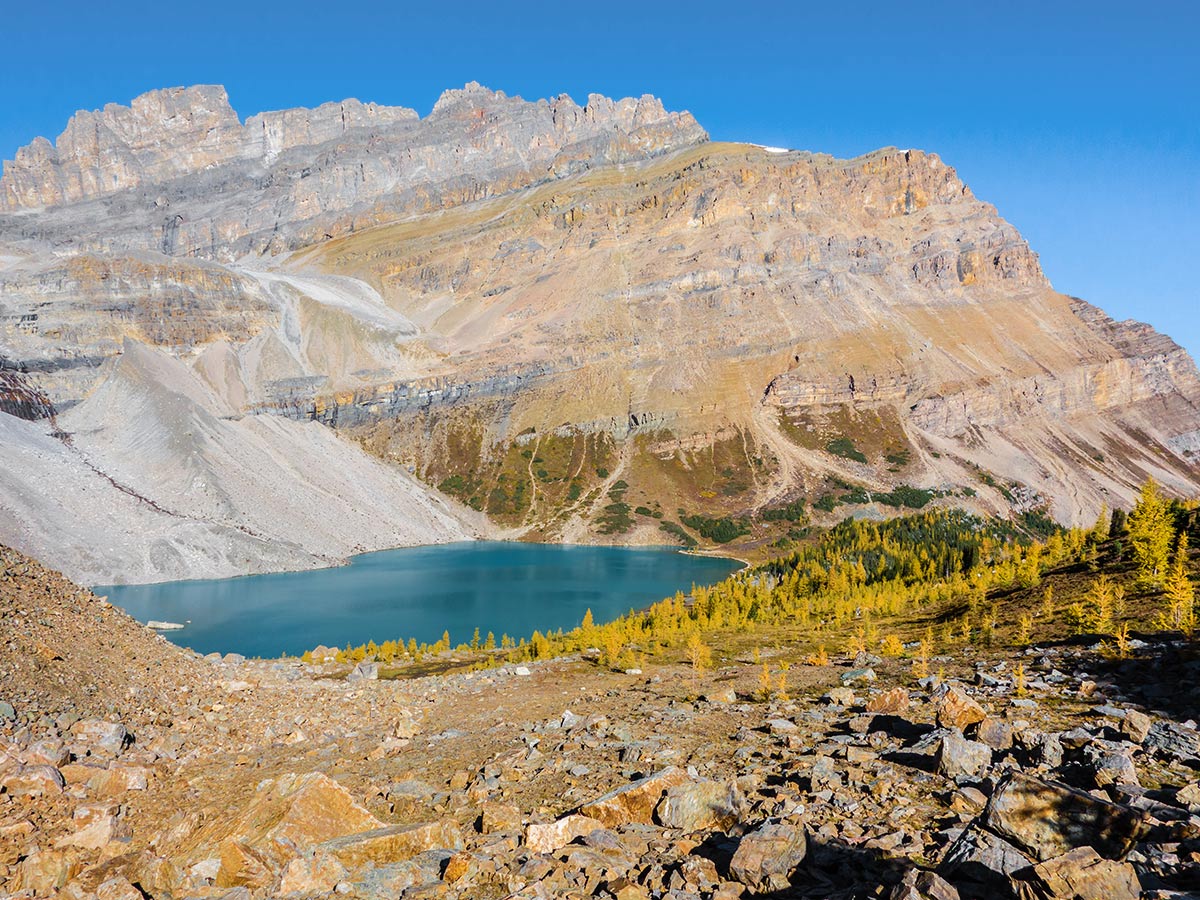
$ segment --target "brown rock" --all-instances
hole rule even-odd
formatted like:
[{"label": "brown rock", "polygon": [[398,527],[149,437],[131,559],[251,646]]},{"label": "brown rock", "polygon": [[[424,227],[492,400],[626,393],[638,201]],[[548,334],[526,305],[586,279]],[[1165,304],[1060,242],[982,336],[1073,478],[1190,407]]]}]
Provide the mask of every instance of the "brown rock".
[{"label": "brown rock", "polygon": [[96,773],[87,782],[90,788],[98,795],[102,797],[113,797],[129,791],[147,790],[149,771],[146,767],[114,765],[109,768]]},{"label": "brown rock", "polygon": [[858,701],[852,688],[844,686],[838,686],[829,690],[825,696],[830,703],[846,707],[852,706]]},{"label": "brown rock", "polygon": [[306,896],[329,893],[334,890],[335,886],[347,876],[346,868],[335,858],[325,853],[319,853],[310,858],[301,857],[290,860],[284,868],[278,888],[280,895],[299,894]]},{"label": "brown rock", "polygon": [[60,771],[67,785],[86,784],[94,777],[105,770],[103,766],[93,763],[88,764],[72,763],[60,767]]},{"label": "brown rock", "polygon": [[641,885],[631,882],[624,882],[617,890],[614,895],[615,900],[649,900],[650,896],[649,892]]},{"label": "brown rock", "polygon": [[21,766],[0,778],[0,791],[14,797],[40,797],[44,795],[53,795],[61,793],[65,783],[61,772],[53,766],[45,765]]},{"label": "brown rock", "polygon": [[689,777],[685,771],[676,767],[670,767],[659,772],[612,791],[584,805],[580,810],[582,815],[598,820],[607,827],[614,827],[631,822],[651,823],[653,813],[662,796],[669,788],[687,782]]},{"label": "brown rock", "polygon": [[479,823],[481,833],[486,834],[507,831],[514,831],[520,828],[523,822],[522,811],[517,807],[512,805],[495,803],[485,803],[482,808]]},{"label": "brown rock", "polygon": [[211,848],[219,847],[222,865],[217,882],[231,885],[260,880],[256,874],[259,866],[278,872],[292,859],[316,848],[326,841],[379,828],[383,823],[358,804],[342,786],[320,772],[302,775],[287,774],[263,783],[234,816],[215,819],[193,833],[179,846],[179,856],[212,856]]},{"label": "brown rock", "polygon": [[428,850],[437,849],[457,850],[463,847],[462,837],[457,825],[450,821],[438,821],[411,825],[392,825],[332,839],[321,845],[321,849],[335,857],[350,870],[368,864],[381,865],[408,860]]},{"label": "brown rock", "polygon": [[24,752],[24,760],[27,765],[48,765],[56,768],[67,764],[70,760],[70,754],[67,748],[61,741],[53,740],[37,741]]},{"label": "brown rock", "polygon": [[127,730],[122,724],[95,719],[77,721],[71,726],[70,733],[75,741],[83,746],[93,755],[106,755],[114,758],[121,753],[129,739]]},{"label": "brown rock", "polygon": [[1176,795],[1176,801],[1190,810],[1200,809],[1200,783],[1193,782],[1180,789]]},{"label": "brown rock", "polygon": [[44,850],[31,852],[17,867],[15,884],[9,885],[16,891],[24,890],[30,891],[37,896],[45,896],[65,886],[72,877],[83,867],[72,855],[62,851]]},{"label": "brown rock", "polygon": [[569,844],[575,839],[605,827],[604,823],[596,819],[583,815],[569,815],[551,823],[527,825],[525,836],[525,844],[531,853],[537,854],[551,852]]},{"label": "brown rock", "polygon": [[392,727],[392,736],[401,740],[408,740],[412,738],[420,732],[421,728],[420,722],[416,719],[406,710],[402,716],[396,720]]},{"label": "brown rock", "polygon": [[868,713],[897,714],[909,709],[909,695],[907,689],[903,687],[897,687],[889,691],[877,695],[869,700],[865,707]]},{"label": "brown rock", "polygon": [[1020,846],[1040,860],[1054,859],[1080,847],[1091,846],[1108,859],[1120,859],[1131,849],[1147,828],[1146,814],[1132,808],[1104,801],[1060,783],[1043,780],[1019,773],[1012,773],[998,785],[988,805],[984,820],[990,829]]},{"label": "brown rock", "polygon": [[710,890],[719,883],[720,878],[715,862],[703,856],[688,854],[679,864],[677,872],[685,884],[706,892]]},{"label": "brown rock", "polygon": [[1012,748],[1014,741],[1014,735],[1012,725],[1005,720],[997,717],[988,716],[978,724],[975,736],[978,741],[997,751],[1004,751]]},{"label": "brown rock", "polygon": [[276,873],[276,862],[266,854],[250,846],[245,841],[229,839],[221,844],[219,853],[220,867],[215,884],[220,887],[235,887],[242,886],[254,889],[263,889],[274,881]]},{"label": "brown rock", "polygon": [[935,710],[938,727],[956,728],[962,731],[972,725],[982,721],[986,716],[986,711],[958,685],[948,684],[944,692],[937,702]]},{"label": "brown rock", "polygon": [[1150,716],[1137,710],[1131,709],[1125,709],[1125,716],[1121,724],[1121,732],[1124,737],[1136,743],[1143,743],[1155,721]]},{"label": "brown rock", "polygon": [[804,860],[807,849],[805,836],[802,829],[783,823],[768,823],[743,837],[739,843],[730,864],[730,874],[737,881],[753,890],[765,891],[786,889],[789,885],[791,872]]},{"label": "brown rock", "polygon": [[101,883],[96,891],[97,900],[144,900],[145,895],[126,878],[122,876],[118,876]]},{"label": "brown rock", "polygon": [[114,841],[128,840],[130,832],[114,815],[95,819],[82,827],[75,833],[62,838],[54,844],[57,849],[72,847],[83,849],[97,850],[105,847]]},{"label": "brown rock", "polygon": [[127,864],[130,880],[136,883],[149,895],[154,897],[170,895],[180,881],[181,875],[178,869],[168,860],[143,850]]},{"label": "brown rock", "polygon": [[1019,894],[1024,900],[1120,900],[1137,900],[1141,895],[1141,886],[1132,864],[1103,859],[1092,847],[1080,847],[1066,854],[1040,863],[1034,867],[1030,878],[1017,882]]},{"label": "brown rock", "polygon": [[378,828],[382,823],[354,800],[344,787],[321,773],[312,773],[304,775],[285,775],[260,789],[245,812],[235,823],[236,833],[244,834],[254,842],[270,841],[277,844],[288,843],[303,849],[337,837]]},{"label": "brown rock", "polygon": [[85,827],[95,821],[119,815],[120,811],[120,804],[109,801],[80,804],[74,809],[72,817],[76,827],[80,828]]},{"label": "brown rock", "polygon": [[949,806],[952,811],[974,815],[983,811],[987,803],[987,796],[974,787],[964,787],[953,794]]},{"label": "brown rock", "polygon": [[23,856],[21,850],[28,843],[28,839],[35,831],[33,823],[25,819],[16,822],[0,825],[0,866],[13,865]]},{"label": "brown rock", "polygon": [[735,882],[726,881],[720,883],[715,889],[712,894],[712,900],[740,900],[744,896],[745,890],[744,886]]},{"label": "brown rock", "polygon": [[896,885],[889,896],[889,900],[959,900],[959,892],[954,886],[934,872],[913,869],[909,869],[905,874],[901,884]]},{"label": "brown rock", "polygon": [[466,852],[455,853],[447,862],[442,877],[447,884],[452,884],[463,878],[470,870],[475,862],[474,856]]},{"label": "brown rock", "polygon": [[654,817],[662,826],[691,832],[709,828],[727,828],[740,820],[745,808],[745,800],[735,782],[700,781],[671,786],[655,810]]}]

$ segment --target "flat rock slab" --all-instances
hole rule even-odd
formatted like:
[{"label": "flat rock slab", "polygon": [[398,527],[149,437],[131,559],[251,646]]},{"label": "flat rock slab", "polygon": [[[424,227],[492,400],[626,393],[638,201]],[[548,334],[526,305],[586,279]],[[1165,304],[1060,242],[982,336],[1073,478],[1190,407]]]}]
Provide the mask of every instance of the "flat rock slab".
[{"label": "flat rock slab", "polygon": [[101,751],[113,756],[119,755],[129,740],[127,730],[122,724],[92,719],[75,722],[71,727],[70,734],[75,741],[85,745],[92,751]]},{"label": "flat rock slab", "polygon": [[670,787],[655,810],[655,818],[663,827],[680,829],[689,832],[718,827],[727,828],[740,820],[745,808],[745,800],[735,782],[701,781],[682,784]]},{"label": "flat rock slab", "polygon": [[406,861],[426,851],[435,849],[456,850],[463,848],[462,837],[457,825],[447,820],[413,825],[393,825],[334,839],[321,845],[322,849],[349,869],[356,869],[367,864],[380,865]]},{"label": "flat rock slab", "polygon": [[956,883],[964,879],[981,884],[1007,883],[1007,878],[1014,873],[1027,868],[1031,863],[1020,850],[1002,838],[983,829],[977,824],[972,824],[950,845],[939,868],[940,873],[953,879]]},{"label": "flat rock slab", "polygon": [[1056,858],[1040,863],[1033,868],[1031,878],[1018,884],[1020,896],[1056,898],[1067,900],[1137,900],[1141,895],[1141,885],[1132,864],[1103,859],[1092,847],[1082,847]]},{"label": "flat rock slab", "polygon": [[967,777],[981,779],[992,763],[992,749],[985,744],[967,739],[956,729],[949,729],[942,738],[936,755],[938,772],[949,778]]},{"label": "flat rock slab", "polygon": [[525,844],[530,853],[538,854],[556,851],[578,838],[604,828],[604,824],[596,819],[583,815],[572,814],[551,823],[541,824],[530,824],[525,830]]},{"label": "flat rock slab", "polygon": [[1146,748],[1162,756],[1193,765],[1200,765],[1200,733],[1175,722],[1159,721],[1147,728],[1143,743]]},{"label": "flat rock slab", "polygon": [[579,812],[583,815],[598,820],[607,827],[615,827],[632,822],[651,824],[654,811],[663,795],[672,787],[686,783],[690,780],[685,770],[672,766],[608,793],[582,806]]},{"label": "flat rock slab", "polygon": [[43,795],[61,793],[65,783],[63,776],[57,768],[47,765],[32,765],[21,767],[0,778],[0,786],[7,795],[15,797],[39,797]]},{"label": "flat rock slab", "polygon": [[1041,861],[1050,860],[1082,847],[1091,847],[1107,859],[1122,859],[1146,831],[1148,822],[1145,814],[1132,808],[1101,800],[1061,783],[1047,781],[1020,773],[1013,773],[997,786],[984,816],[987,827],[1021,847]]}]

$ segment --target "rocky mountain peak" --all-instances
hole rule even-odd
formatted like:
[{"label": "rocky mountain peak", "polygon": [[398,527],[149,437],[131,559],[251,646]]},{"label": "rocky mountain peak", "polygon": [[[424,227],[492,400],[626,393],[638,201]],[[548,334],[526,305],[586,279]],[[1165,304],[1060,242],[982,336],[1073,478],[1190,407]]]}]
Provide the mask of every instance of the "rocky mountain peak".
[{"label": "rocky mountain peak", "polygon": [[[412,109],[346,100],[318,106],[260,113],[240,122],[221,86],[173,88],[143,94],[129,105],[76,114],[55,145],[38,138],[5,164],[0,184],[0,213],[38,213],[0,225],[25,238],[83,250],[142,250],[230,259],[252,252],[279,252],[355,227],[462,203],[608,163],[646,159],[706,141],[707,135],[690,114],[668,112],[655,97],[612,99],[593,95],[584,109],[567,97],[531,102],[472,83],[444,93],[425,120]],[[369,218],[352,225],[346,213]]]},{"label": "rocky mountain peak", "polygon": [[13,161],[5,163],[0,189],[0,211],[50,207],[103,197],[146,184],[155,184],[237,161],[268,162],[289,148],[320,144],[356,127],[385,127],[418,118],[415,110],[366,104],[353,99],[306,108],[260,113],[242,123],[230,103],[226,89],[216,84],[153,90],[137,97],[127,106],[111,103],[100,110],[76,112],[54,144],[41,137],[17,152]]},{"label": "rocky mountain peak", "polygon": [[438,115],[462,106],[480,107],[486,105],[490,102],[498,102],[508,99],[506,94],[502,91],[494,91],[475,81],[467,82],[462,89],[448,89],[442,92],[432,109],[431,115]]}]

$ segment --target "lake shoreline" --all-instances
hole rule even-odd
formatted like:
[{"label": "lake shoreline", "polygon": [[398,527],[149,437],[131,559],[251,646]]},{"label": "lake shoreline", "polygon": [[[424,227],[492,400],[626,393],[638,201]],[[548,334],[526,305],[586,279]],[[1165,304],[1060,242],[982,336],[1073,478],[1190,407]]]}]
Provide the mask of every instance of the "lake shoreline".
[{"label": "lake shoreline", "polygon": [[373,554],[415,549],[486,543],[501,543],[553,547],[610,547],[620,549],[673,551],[686,555],[711,559],[722,559],[740,563],[747,569],[754,564],[747,559],[711,549],[699,549],[670,544],[613,544],[574,542],[528,541],[498,536],[440,542],[416,544],[407,544],[364,551],[328,561],[328,564],[299,568],[270,569],[263,571],[248,571],[215,578],[191,578],[148,581],[95,583],[87,588],[99,596],[113,588],[143,587],[188,582],[227,581],[272,575],[295,574],[326,571],[351,566],[355,559]]},{"label": "lake shoreline", "polygon": [[743,569],[746,562],[709,554],[685,553],[672,546],[635,547],[502,541],[464,541],[358,554],[341,566],[289,572],[137,585],[97,586],[97,591],[141,621],[188,622],[187,627],[163,634],[167,639],[200,652],[232,652],[264,659],[298,655],[319,645],[342,646],[404,639],[433,644],[448,630],[454,643],[466,643],[474,630],[519,638],[576,627],[590,608],[596,622],[610,621],[697,585],[712,585]]}]

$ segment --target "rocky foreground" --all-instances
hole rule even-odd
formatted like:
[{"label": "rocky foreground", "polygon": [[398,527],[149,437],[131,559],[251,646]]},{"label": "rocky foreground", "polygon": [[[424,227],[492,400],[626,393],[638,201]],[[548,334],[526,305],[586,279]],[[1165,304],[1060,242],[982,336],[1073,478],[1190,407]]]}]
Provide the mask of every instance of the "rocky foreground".
[{"label": "rocky foreground", "polygon": [[961,652],[931,662],[943,672],[917,680],[909,663],[863,655],[787,671],[785,689],[763,700],[755,659],[723,659],[708,673],[670,666],[611,673],[585,657],[404,681],[379,679],[377,666],[196,656],[167,643],[107,603],[13,551],[0,554],[0,889],[18,897],[122,898],[377,897],[599,897],[603,898],[872,897],[944,900],[960,897],[1124,898],[1181,896],[1200,885],[1200,734],[1188,720],[1197,665],[1186,645],[1136,643],[1130,660],[1111,662],[1080,646]]}]

